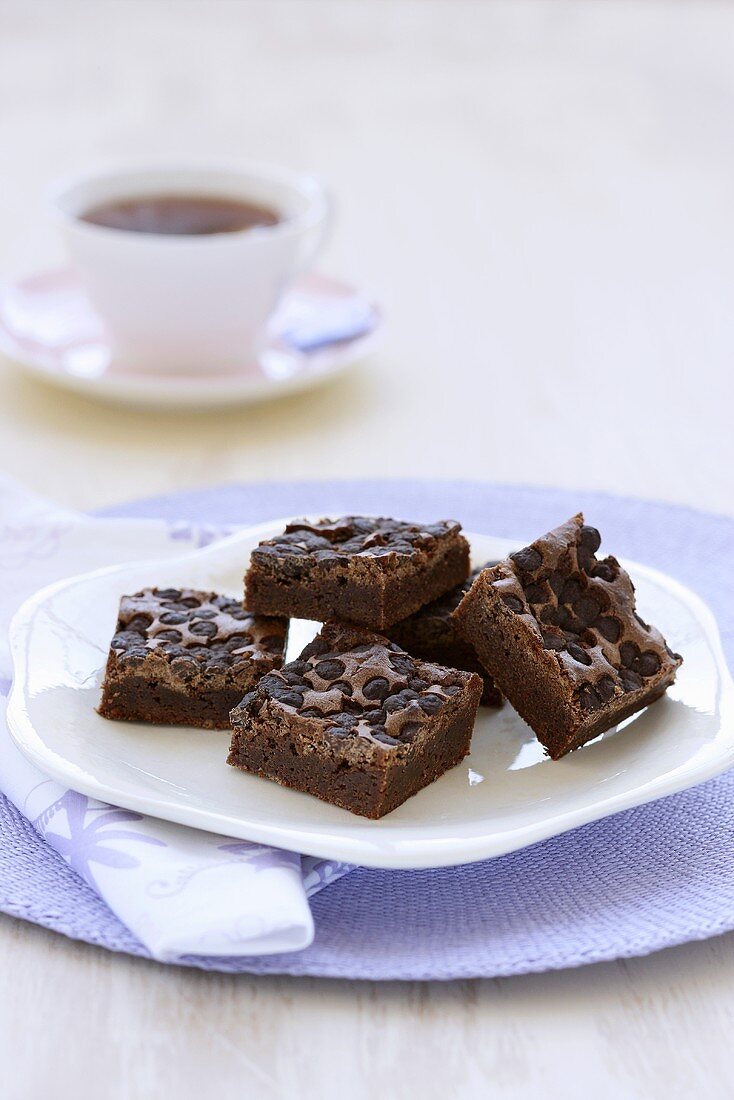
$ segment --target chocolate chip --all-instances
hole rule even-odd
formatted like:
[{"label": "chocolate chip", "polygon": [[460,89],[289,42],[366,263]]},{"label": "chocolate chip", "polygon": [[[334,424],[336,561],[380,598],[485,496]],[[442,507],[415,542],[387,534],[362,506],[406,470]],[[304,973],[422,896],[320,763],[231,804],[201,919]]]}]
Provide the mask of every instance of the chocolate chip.
[{"label": "chocolate chip", "polygon": [[423,711],[429,715],[435,714],[444,704],[444,700],[439,696],[431,693],[427,693],[418,700],[418,704]]},{"label": "chocolate chip", "polygon": [[177,601],[181,599],[182,594],[181,590],[173,588],[167,588],[165,589],[160,589],[154,590],[154,593],[159,600],[168,600]]},{"label": "chocolate chip", "polygon": [[608,564],[604,562],[597,564],[593,570],[593,576],[604,581],[610,582],[614,581],[616,575],[614,569]]},{"label": "chocolate chip", "polygon": [[602,701],[596,691],[591,685],[585,684],[580,689],[577,696],[580,706],[586,711],[593,711],[601,707]]},{"label": "chocolate chip", "polygon": [[391,747],[400,746],[400,741],[390,735],[384,730],[373,730],[372,735],[373,739],[378,741],[381,743]]},{"label": "chocolate chip", "polygon": [[414,693],[419,693],[425,690],[429,686],[427,680],[417,677],[413,677],[408,682],[408,689]]},{"label": "chocolate chip", "polygon": [[353,695],[353,687],[348,681],[338,681],[331,683],[330,690],[338,690],[344,695],[350,697]]},{"label": "chocolate chip", "polygon": [[368,712],[365,718],[368,725],[375,726],[384,726],[387,719],[387,712],[383,709]]},{"label": "chocolate chip", "polygon": [[155,636],[156,641],[180,642],[182,639],[182,635],[179,631],[171,629],[169,630],[158,632]]},{"label": "chocolate chip", "polygon": [[351,732],[351,728],[334,725],[326,728],[326,733],[334,737],[343,738],[350,736]]},{"label": "chocolate chip", "polygon": [[555,572],[548,577],[548,582],[552,590],[556,597],[560,597],[560,595],[566,582],[566,577],[561,572]]},{"label": "chocolate chip", "polygon": [[556,623],[563,631],[572,631],[574,626],[574,619],[568,608],[562,605],[557,609],[556,616]]},{"label": "chocolate chip", "polygon": [[123,630],[115,634],[111,642],[111,648],[116,650],[121,649],[125,649],[132,646],[139,646],[141,642],[141,635],[134,631]]},{"label": "chocolate chip", "polygon": [[388,680],[383,677],[374,677],[365,684],[362,689],[363,697],[369,700],[382,700],[386,698],[390,691],[390,686]]},{"label": "chocolate chip", "polygon": [[293,689],[293,686],[286,683],[278,676],[267,676],[261,681],[261,685],[266,687],[271,697],[277,701],[298,707],[302,705],[303,701],[303,697],[301,693]]},{"label": "chocolate chip", "polygon": [[580,581],[573,576],[564,584],[560,598],[561,602],[571,605],[575,603],[582,595],[582,587]]},{"label": "chocolate chip", "polygon": [[596,563],[596,559],[592,553],[590,553],[581,546],[578,546],[577,551],[577,557],[579,568],[584,572],[588,574],[592,574]]},{"label": "chocolate chip", "polygon": [[259,683],[260,687],[270,692],[277,690],[279,686],[283,684],[282,678],[278,674],[271,673],[263,676]]},{"label": "chocolate chip", "polygon": [[524,593],[527,601],[532,604],[542,604],[546,602],[548,598],[548,589],[544,583],[533,583],[525,586]]},{"label": "chocolate chip", "polygon": [[510,554],[510,558],[521,572],[531,573],[536,571],[542,566],[542,557],[540,553],[532,547],[527,547]]},{"label": "chocolate chip", "polygon": [[502,594],[501,599],[510,611],[519,614],[524,613],[525,607],[521,599],[514,595],[507,593],[509,594]]},{"label": "chocolate chip", "polygon": [[217,612],[213,609],[201,608],[191,612],[190,618],[200,620],[209,620],[217,618]]},{"label": "chocolate chip", "polygon": [[181,612],[165,611],[159,617],[159,621],[165,625],[177,625],[187,621],[187,616]]},{"label": "chocolate chip", "polygon": [[228,613],[241,606],[238,602],[230,597],[222,595],[216,595],[211,598],[211,603],[219,609]]},{"label": "chocolate chip", "polygon": [[315,666],[314,671],[321,678],[327,681],[337,680],[345,672],[345,666],[343,662],[337,659],[319,661]]},{"label": "chocolate chip", "polygon": [[197,636],[208,637],[210,638],[216,636],[218,629],[216,623],[205,620],[198,620],[190,624],[189,628],[191,633]]},{"label": "chocolate chip", "polygon": [[181,605],[185,607],[190,609],[199,607],[201,602],[198,598],[194,597],[185,597],[180,600]]},{"label": "chocolate chip", "polygon": [[653,651],[644,651],[641,656],[637,666],[642,676],[647,677],[655,675],[660,670],[660,660],[657,654]]},{"label": "chocolate chip", "polygon": [[303,696],[295,692],[290,692],[286,691],[278,694],[277,699],[281,704],[291,706],[297,709],[300,708],[303,702]]},{"label": "chocolate chip", "polygon": [[292,686],[298,686],[302,688],[310,686],[305,678],[297,672],[287,667],[282,669],[280,674],[284,682]]},{"label": "chocolate chip", "polygon": [[643,686],[643,682],[640,676],[634,671],[630,669],[624,668],[620,671],[620,678],[625,691],[630,692],[638,689]]},{"label": "chocolate chip", "polygon": [[604,702],[608,702],[615,694],[615,683],[611,676],[607,675],[603,677],[596,683],[595,688],[598,694]]},{"label": "chocolate chip", "polygon": [[153,620],[151,616],[141,614],[135,616],[128,622],[127,627],[128,630],[141,634],[145,634],[148,628],[151,624]]},{"label": "chocolate chip", "polygon": [[384,708],[386,712],[391,713],[403,709],[405,706],[405,701],[400,694],[393,694],[384,699]]},{"label": "chocolate chip", "polygon": [[406,654],[396,654],[389,657],[389,661],[392,668],[402,676],[411,677],[415,671],[415,664]]},{"label": "chocolate chip", "polygon": [[126,667],[135,668],[140,668],[145,662],[147,653],[138,651],[128,651],[120,655],[119,660],[121,660]]},{"label": "chocolate chip", "polygon": [[595,554],[601,544],[601,537],[599,531],[592,526],[585,525],[580,528],[579,539],[580,545],[591,554]]},{"label": "chocolate chip", "polygon": [[586,666],[591,665],[592,661],[590,656],[582,647],[575,643],[571,642],[566,647],[569,654],[575,661]]},{"label": "chocolate chip", "polygon": [[280,549],[280,547],[273,544],[262,543],[252,551],[251,557],[256,560],[268,559],[270,557],[278,556]]},{"label": "chocolate chip", "polygon": [[594,626],[606,640],[612,643],[616,643],[620,636],[621,630],[621,626],[618,620],[610,616],[599,617]]},{"label": "chocolate chip", "polygon": [[188,680],[196,674],[197,668],[197,662],[187,655],[181,655],[174,658],[171,663],[171,668],[175,675],[184,680]]},{"label": "chocolate chip", "polygon": [[588,594],[584,594],[577,599],[573,605],[575,613],[581,622],[586,626],[594,622],[601,610],[601,606],[597,600],[592,596]]},{"label": "chocolate chip", "polygon": [[333,716],[332,720],[334,723],[346,728],[353,729],[358,723],[359,719],[355,715],[348,713],[342,713]]},{"label": "chocolate chip", "polygon": [[640,655],[640,651],[637,645],[631,642],[623,642],[620,648],[620,658],[622,665],[628,668],[632,668]]},{"label": "chocolate chip", "polygon": [[553,633],[547,632],[543,632],[541,636],[542,638],[544,648],[549,650],[558,651],[565,649],[565,639],[562,637]]},{"label": "chocolate chip", "polygon": [[310,708],[305,708],[300,711],[301,716],[304,717],[320,718],[324,717],[323,713],[319,709],[312,707],[308,707]]}]

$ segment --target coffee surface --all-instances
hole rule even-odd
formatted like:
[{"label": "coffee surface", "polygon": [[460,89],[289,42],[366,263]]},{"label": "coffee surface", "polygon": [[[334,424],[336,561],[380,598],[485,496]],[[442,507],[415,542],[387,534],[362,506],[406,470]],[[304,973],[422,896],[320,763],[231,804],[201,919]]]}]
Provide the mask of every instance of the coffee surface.
[{"label": "coffee surface", "polygon": [[135,197],[96,205],[81,215],[82,221],[109,228],[139,233],[171,235],[208,235],[239,232],[258,227],[275,225],[282,219],[276,211],[252,202],[207,195],[160,194]]}]

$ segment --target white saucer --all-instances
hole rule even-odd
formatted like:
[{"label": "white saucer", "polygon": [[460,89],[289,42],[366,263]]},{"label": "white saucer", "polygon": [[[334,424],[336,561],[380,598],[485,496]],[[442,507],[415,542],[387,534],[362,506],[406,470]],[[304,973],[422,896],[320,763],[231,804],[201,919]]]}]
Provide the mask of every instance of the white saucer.
[{"label": "white saucer", "polygon": [[70,268],[39,273],[0,288],[0,351],[31,374],[57,386],[116,403],[158,409],[208,409],[263,401],[311,388],[333,378],[364,357],[373,348],[381,323],[381,314],[373,302],[346,284],[314,272],[300,280],[287,296],[271,324],[271,335],[256,370],[241,373],[186,375],[139,373],[113,361],[101,322]]},{"label": "white saucer", "polygon": [[[227,766],[228,734],[104,720],[95,711],[120,594],[152,584],[176,587],[187,585],[242,595],[242,574],[256,542],[283,529],[283,522],[270,522],[188,555],[157,562],[130,564],[63,581],[34,595],[17,614],[10,632],[16,675],[6,717],[16,745],[39,769],[77,791],[132,810],[233,837],[258,841],[313,855],[376,867],[421,868],[458,864],[500,855],[616,812],[685,789],[734,764],[734,686],[726,668],[713,615],[693,593],[665,575],[630,563],[642,616],[656,623],[685,658],[675,685],[662,700],[580,750],[555,763],[546,758],[533,734],[508,704],[500,710],[480,707],[469,758],[380,821],[369,821],[303,794]],[[476,562],[504,557],[514,545],[501,538],[469,535]]]}]

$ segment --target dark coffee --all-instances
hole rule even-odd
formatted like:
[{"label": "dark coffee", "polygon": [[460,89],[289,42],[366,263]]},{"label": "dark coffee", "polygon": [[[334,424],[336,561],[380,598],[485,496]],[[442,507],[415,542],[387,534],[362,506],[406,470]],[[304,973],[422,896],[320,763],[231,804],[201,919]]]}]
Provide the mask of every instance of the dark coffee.
[{"label": "dark coffee", "polygon": [[173,235],[207,235],[240,232],[257,227],[276,225],[282,218],[273,210],[248,201],[216,196],[172,194],[137,196],[100,204],[80,215],[82,221],[109,228],[138,233]]}]

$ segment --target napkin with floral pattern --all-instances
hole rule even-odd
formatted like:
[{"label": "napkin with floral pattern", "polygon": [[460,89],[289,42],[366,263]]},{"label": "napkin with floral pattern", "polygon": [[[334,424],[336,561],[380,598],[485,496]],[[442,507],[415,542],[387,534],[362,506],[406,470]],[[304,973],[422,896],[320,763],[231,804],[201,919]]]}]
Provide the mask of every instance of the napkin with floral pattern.
[{"label": "napkin with floral pattern", "polygon": [[5,703],[12,681],[12,661],[6,632],[13,614],[26,598],[47,583],[97,568],[143,558],[165,557],[199,548],[229,534],[230,530],[209,525],[126,519],[95,519],[64,510],[27,492],[8,479],[0,478],[0,788],[52,847],[86,881],[157,959],[170,962],[187,955],[249,956],[300,950],[310,945],[315,932],[307,898],[349,870],[348,866],[188,828],[98,802],[49,780],[23,757],[12,741],[4,721]]}]

